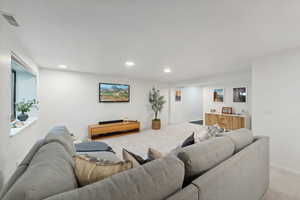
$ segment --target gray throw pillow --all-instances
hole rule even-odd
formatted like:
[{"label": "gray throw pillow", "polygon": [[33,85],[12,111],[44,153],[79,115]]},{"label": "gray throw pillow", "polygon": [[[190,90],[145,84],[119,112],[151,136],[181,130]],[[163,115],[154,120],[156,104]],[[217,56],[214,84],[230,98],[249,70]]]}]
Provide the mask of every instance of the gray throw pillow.
[{"label": "gray throw pillow", "polygon": [[155,160],[163,157],[164,155],[162,153],[155,149],[151,148],[149,148],[148,151],[148,159],[151,160]]}]

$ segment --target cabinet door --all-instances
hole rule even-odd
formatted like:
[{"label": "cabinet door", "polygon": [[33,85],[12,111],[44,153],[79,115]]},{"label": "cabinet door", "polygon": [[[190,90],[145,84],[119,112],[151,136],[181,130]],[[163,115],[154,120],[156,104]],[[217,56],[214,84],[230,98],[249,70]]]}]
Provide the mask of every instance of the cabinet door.
[{"label": "cabinet door", "polygon": [[218,122],[218,115],[214,114],[210,114],[206,113],[205,116],[205,123],[207,126],[211,126],[217,124]]},{"label": "cabinet door", "polygon": [[233,128],[232,130],[241,129],[241,128],[245,128],[245,118],[243,117],[233,117],[233,125],[232,129]]},{"label": "cabinet door", "polygon": [[226,129],[227,130],[232,130],[232,117],[230,116],[220,115],[219,118],[218,125],[222,128]]}]

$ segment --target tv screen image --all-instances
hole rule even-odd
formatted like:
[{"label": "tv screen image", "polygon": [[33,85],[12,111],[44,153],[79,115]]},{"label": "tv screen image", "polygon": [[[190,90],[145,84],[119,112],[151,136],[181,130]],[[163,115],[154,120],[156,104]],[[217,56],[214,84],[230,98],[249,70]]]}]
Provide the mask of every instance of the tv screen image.
[{"label": "tv screen image", "polygon": [[99,86],[99,96],[100,102],[129,102],[130,98],[130,86],[128,85],[123,84],[105,83],[100,83]]}]

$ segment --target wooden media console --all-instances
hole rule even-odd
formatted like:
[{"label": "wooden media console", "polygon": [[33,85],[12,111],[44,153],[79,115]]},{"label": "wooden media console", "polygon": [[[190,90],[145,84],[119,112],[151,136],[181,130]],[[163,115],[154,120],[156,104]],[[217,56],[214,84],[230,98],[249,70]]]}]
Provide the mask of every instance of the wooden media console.
[{"label": "wooden media console", "polygon": [[126,121],[122,122],[114,123],[100,124],[90,125],[88,126],[88,130],[89,138],[91,138],[92,140],[93,137],[107,134],[120,133],[118,134],[133,132],[138,132],[140,129],[140,122],[136,121]]}]

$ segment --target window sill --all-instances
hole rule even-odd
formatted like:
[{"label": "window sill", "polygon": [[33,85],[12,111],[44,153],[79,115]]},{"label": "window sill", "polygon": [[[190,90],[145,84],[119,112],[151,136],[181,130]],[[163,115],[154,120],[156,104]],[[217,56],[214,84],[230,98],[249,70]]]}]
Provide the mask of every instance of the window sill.
[{"label": "window sill", "polygon": [[11,128],[10,131],[10,137],[12,137],[18,134],[24,130],[29,127],[37,121],[37,117],[32,117],[30,118],[26,121],[25,121],[23,126],[16,128]]}]

